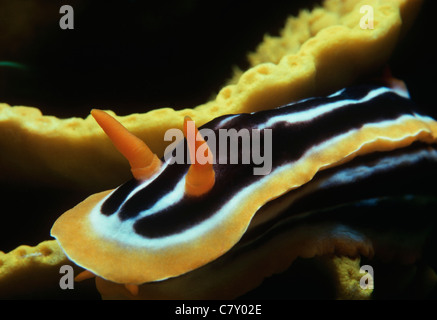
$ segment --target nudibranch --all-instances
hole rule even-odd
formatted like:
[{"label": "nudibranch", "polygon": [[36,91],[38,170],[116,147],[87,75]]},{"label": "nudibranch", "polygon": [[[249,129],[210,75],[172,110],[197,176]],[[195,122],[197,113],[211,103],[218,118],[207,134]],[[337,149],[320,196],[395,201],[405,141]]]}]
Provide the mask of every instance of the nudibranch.
[{"label": "nudibranch", "polygon": [[[437,121],[419,111],[406,93],[386,86],[361,84],[343,89],[327,96],[309,98],[274,109],[250,113],[221,116],[194,130],[196,141],[188,139],[190,119],[185,119],[184,134],[187,138],[179,142],[171,152],[159,160],[144,143],[124,129],[117,121],[101,111],[95,110],[91,113],[131,165],[134,178],[115,189],[93,195],[59,217],[51,231],[69,258],[93,274],[110,281],[127,285],[131,292],[136,293],[135,285],[181,276],[211,263],[231,250],[245,236],[278,219],[287,219],[295,214],[294,205],[299,206],[293,191],[302,190],[329,192],[328,186],[347,186],[341,192],[354,188],[354,182],[375,175],[383,175],[374,190],[386,190],[383,182],[398,169],[413,163],[428,162],[435,166],[437,162]],[[237,151],[239,161],[232,161],[233,153],[226,148],[214,148],[211,137],[234,129],[242,143]],[[261,154],[272,161],[262,174],[256,174]],[[190,161],[175,162],[177,149],[188,151]],[[332,172],[316,184],[313,178],[323,172]],[[200,151],[207,159],[203,162],[192,156]],[[357,159],[366,159],[365,163],[348,165]],[[243,162],[244,152],[249,152],[249,161]],[[244,140],[243,132],[248,132],[250,140]],[[247,141],[252,142],[252,148],[244,148]],[[254,149],[256,136],[260,145]],[[371,198],[373,189],[367,190]],[[268,214],[262,210],[269,206]],[[284,208],[288,208],[284,217]]]}]

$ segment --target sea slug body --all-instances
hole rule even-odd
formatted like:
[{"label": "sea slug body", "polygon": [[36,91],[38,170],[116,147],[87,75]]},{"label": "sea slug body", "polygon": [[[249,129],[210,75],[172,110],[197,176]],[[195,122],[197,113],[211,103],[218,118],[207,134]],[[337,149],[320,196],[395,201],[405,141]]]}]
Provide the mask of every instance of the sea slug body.
[{"label": "sea slug body", "polygon": [[[437,121],[416,111],[414,103],[404,95],[389,87],[372,85],[358,85],[343,89],[331,95],[306,99],[271,110],[219,117],[199,128],[200,132],[206,128],[219,135],[219,130],[242,129],[272,130],[271,169],[266,175],[254,175],[253,170],[259,165],[252,161],[248,164],[230,162],[230,153],[226,153],[227,162],[217,161],[213,164],[180,164],[162,160],[144,177],[136,177],[114,190],[93,195],[60,217],[53,226],[52,233],[71,260],[100,277],[118,283],[137,285],[180,276],[203,266],[226,254],[247,234],[254,234],[255,230],[266,230],[260,226],[300,216],[292,209],[305,202],[305,194],[317,194],[317,190],[328,191],[339,187],[360,188],[360,182],[383,173],[393,177],[393,172],[425,162],[431,166],[437,165],[437,153],[434,148],[437,138]],[[371,250],[360,235],[351,236],[339,221],[337,227],[330,226],[332,234],[361,246],[361,250]],[[365,159],[372,156],[372,165],[347,166],[355,159]],[[193,176],[197,177],[199,193],[191,191],[187,181]],[[339,168],[330,177],[314,180],[314,176]],[[101,126],[106,132],[116,121],[109,120]],[[215,149],[215,159],[223,159],[220,148]],[[104,116],[95,110],[93,114],[99,123]],[[381,195],[385,191],[375,187],[379,192],[369,194],[370,198]],[[156,158],[147,155],[146,168]],[[209,181],[207,189],[202,186],[202,177]],[[296,194],[301,191],[304,196],[297,202]],[[118,139],[118,130],[114,135],[109,135],[113,141]],[[185,139],[179,145],[189,150]],[[269,214],[262,213],[264,207],[270,207]],[[208,142],[202,141],[195,147],[206,146]],[[131,164],[135,162],[133,158],[127,158]],[[240,147],[239,160],[243,157]],[[279,201],[281,205],[270,205]],[[208,180],[209,172],[213,180]]]}]

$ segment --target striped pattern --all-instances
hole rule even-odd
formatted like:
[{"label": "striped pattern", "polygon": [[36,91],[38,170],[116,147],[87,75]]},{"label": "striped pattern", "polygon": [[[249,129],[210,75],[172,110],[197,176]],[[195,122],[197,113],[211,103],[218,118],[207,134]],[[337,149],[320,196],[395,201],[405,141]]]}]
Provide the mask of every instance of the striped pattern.
[{"label": "striped pattern", "polygon": [[[227,129],[234,128],[238,130],[245,128],[272,129],[274,137],[273,155],[274,163],[273,171],[302,157],[304,153],[319,146],[327,147],[335,138],[366,125],[376,125],[393,126],[409,119],[420,118],[412,113],[412,101],[401,98],[388,88],[381,87],[369,91],[365,88],[345,89],[327,98],[311,99],[272,111],[261,112],[243,117],[227,122],[225,126],[214,126],[214,122],[204,127],[212,128],[218,137],[218,129]],[[121,221],[135,219],[133,231],[146,238],[160,238],[180,233],[211,218],[223,204],[229,202],[234,196],[259,179],[252,174],[252,166],[225,164],[217,164],[214,168],[219,180],[213,191],[199,200],[184,197],[183,180],[189,166],[173,165],[163,170],[160,177],[151,182],[147,180],[143,187],[133,180],[116,191],[102,206],[103,215],[118,214]],[[233,174],[234,183],[231,187],[228,182],[229,172]],[[380,114],[384,108],[384,116]],[[219,197],[223,201],[216,201]]]},{"label": "striped pattern", "polygon": [[[344,89],[327,97],[312,98],[271,110],[254,113],[220,117],[200,128],[212,129],[218,138],[220,129],[272,129],[272,171],[266,176],[253,175],[253,169],[258,164],[214,164],[216,181],[212,190],[199,198],[184,195],[184,178],[190,165],[164,164],[156,176],[143,182],[132,180],[113,191],[86,201],[60,218],[52,231],[72,260],[99,275],[112,281],[124,283],[140,283],[174,277],[199,267],[221,256],[236,244],[246,232],[251,221],[250,229],[282,219],[283,206],[266,216],[255,215],[258,210],[274,199],[281,197],[288,208],[295,201],[296,211],[288,210],[287,217],[308,204],[290,191],[298,188],[316,198],[319,190],[335,190],[336,186],[354,186],[356,180],[366,180],[362,175],[378,174],[393,165],[400,168],[407,164],[414,164],[418,154],[388,158],[364,170],[346,166],[320,184],[308,184],[313,190],[301,187],[309,182],[319,171],[333,168],[350,161],[357,156],[396,149],[406,150],[413,143],[434,144],[437,136],[437,124],[433,119],[415,112],[415,107],[412,101],[385,87],[363,85]],[[431,163],[435,165],[435,152],[421,147],[420,156],[424,153],[432,158]],[[215,158],[220,160],[220,151],[217,147]],[[337,194],[333,194],[333,199],[344,199]],[[85,254],[82,249],[84,245],[90,249]]]},{"label": "striped pattern", "polygon": [[[401,259],[410,258],[412,252],[417,256],[421,252],[426,239],[432,229],[437,227],[437,193],[422,181],[434,181],[437,177],[437,150],[421,143],[415,143],[410,147],[382,153],[374,153],[356,158],[345,165],[331,168],[318,173],[312,181],[263,206],[256,214],[243,238],[227,253],[214,261],[189,273],[161,282],[141,285],[141,299],[229,299],[238,297],[257,287],[266,278],[286,268],[298,257],[308,257],[334,253],[352,256],[360,255],[370,258],[374,255],[386,259],[387,255],[379,249],[383,244],[389,249],[391,254]],[[196,290],[185,289],[196,285]],[[102,286],[103,281],[98,278],[98,283]]]},{"label": "striped pattern", "polygon": [[[430,146],[420,142],[404,148],[382,153],[373,153],[359,157],[341,166],[334,167],[318,173],[312,181],[265,205],[259,213],[254,217],[243,239],[258,237],[274,226],[290,224],[307,217],[307,212],[315,212],[350,204],[368,199],[372,199],[420,195],[421,196],[436,196],[436,190],[432,189],[426,181],[435,181],[437,177],[437,146]],[[342,223],[363,224],[354,213],[340,218],[332,216],[326,219],[336,219]],[[397,225],[389,214],[388,224]],[[375,220],[369,218],[369,225],[374,224]],[[381,228],[380,223],[384,218],[378,217],[378,224]],[[368,219],[372,213],[366,212]],[[408,220],[406,224],[412,224]]]}]

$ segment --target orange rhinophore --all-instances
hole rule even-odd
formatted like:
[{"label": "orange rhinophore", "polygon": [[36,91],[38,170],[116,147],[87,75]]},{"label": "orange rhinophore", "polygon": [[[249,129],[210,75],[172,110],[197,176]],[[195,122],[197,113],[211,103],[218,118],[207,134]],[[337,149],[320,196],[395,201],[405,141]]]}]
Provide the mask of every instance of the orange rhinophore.
[{"label": "orange rhinophore", "polygon": [[[186,138],[190,155],[191,165],[185,178],[185,191],[188,195],[195,196],[199,196],[206,193],[211,190],[215,182],[215,173],[213,167],[213,155],[206,142],[201,135],[195,125],[193,120],[190,117],[186,116],[184,120],[184,134]],[[198,155],[203,157],[206,162],[202,161],[199,162]],[[200,151],[203,151],[203,155]]]},{"label": "orange rhinophore", "polygon": [[94,118],[111,140],[114,145],[119,151],[129,162],[131,167],[131,171],[134,177],[138,180],[147,179],[157,172],[161,165],[161,161],[150,149],[143,141],[131,133],[119,122],[107,113],[101,110],[94,109],[90,112]]}]

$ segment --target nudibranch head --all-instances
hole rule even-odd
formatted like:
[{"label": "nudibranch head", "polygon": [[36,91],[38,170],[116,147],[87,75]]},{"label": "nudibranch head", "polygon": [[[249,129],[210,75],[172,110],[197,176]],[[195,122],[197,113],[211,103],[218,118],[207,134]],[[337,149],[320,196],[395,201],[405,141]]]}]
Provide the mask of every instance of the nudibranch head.
[{"label": "nudibranch head", "polygon": [[[188,150],[190,163],[179,163],[170,157],[155,167],[154,156],[144,149],[143,145],[120,128],[118,124],[97,110],[93,114],[122,153],[126,155],[134,168],[154,166],[151,174],[130,180],[116,189],[93,195],[61,216],[54,224],[52,232],[70,259],[98,276],[117,283],[138,284],[175,277],[201,267],[223,255],[236,245],[249,228],[255,215],[265,204],[309,183],[319,171],[339,166],[359,156],[405,148],[415,142],[434,144],[437,139],[437,121],[415,112],[412,101],[389,88],[377,86],[358,86],[344,89],[326,97],[310,98],[268,111],[219,117],[190,133],[190,118],[185,118],[184,133],[187,138],[175,144],[174,151]],[[215,148],[213,136],[238,142],[235,150],[232,145]],[[262,174],[255,174],[261,163],[268,169]],[[276,217],[278,212],[260,218],[267,221]],[[145,163],[136,160],[138,153],[148,159]],[[208,133],[207,141],[198,135]],[[203,162],[196,158],[199,154],[204,156]],[[196,140],[190,140],[189,135],[198,136]],[[137,144],[142,151],[136,152]]]}]

